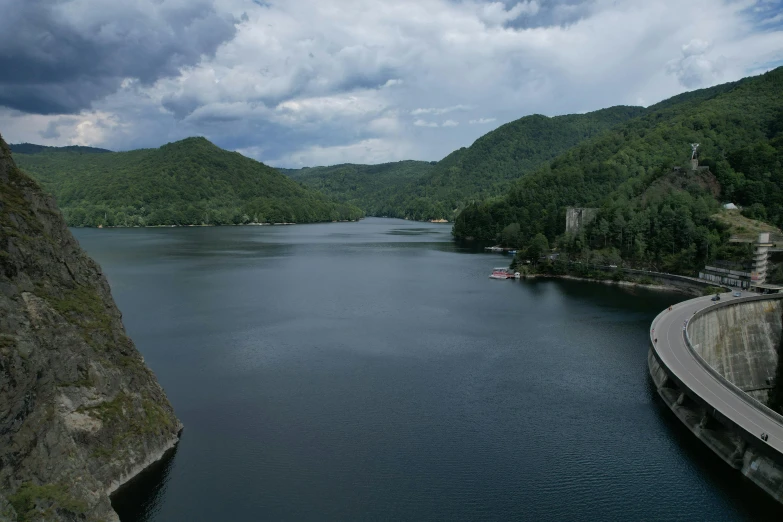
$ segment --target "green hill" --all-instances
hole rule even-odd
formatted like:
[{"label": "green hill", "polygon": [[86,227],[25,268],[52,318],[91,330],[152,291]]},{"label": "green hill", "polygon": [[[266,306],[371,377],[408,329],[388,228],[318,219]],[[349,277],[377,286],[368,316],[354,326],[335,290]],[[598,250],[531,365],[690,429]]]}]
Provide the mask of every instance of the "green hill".
[{"label": "green hill", "polygon": [[288,178],[272,168],[236,153],[223,150],[203,138],[188,138],[156,149],[90,154],[67,150],[44,150],[34,154],[13,153],[18,166],[40,182],[46,190],[54,195],[70,226],[134,226],[212,224],[238,224],[254,222],[293,222],[300,223],[358,219],[364,214],[352,205],[337,202]]},{"label": "green hill", "polygon": [[[745,206],[745,215],[780,226],[783,222],[783,67],[763,75],[682,95],[650,107],[644,115],[619,125],[610,131],[579,144],[515,183],[502,199],[468,206],[455,220],[454,235],[494,240],[510,225],[514,233],[504,235],[518,246],[527,245],[539,232],[572,253],[611,248],[613,255],[637,264],[644,263],[673,271],[688,272],[709,260],[733,257],[726,240],[726,227],[710,217],[718,208],[718,201],[730,201]],[[687,168],[679,172],[679,184],[660,182],[671,173],[672,165],[687,165],[690,155],[690,143],[700,143],[701,164],[707,166],[715,178],[719,194],[717,198]],[[566,206],[598,207],[599,217],[577,238],[564,237]]]},{"label": "green hill", "polygon": [[13,154],[36,154],[44,152],[75,152],[92,154],[93,153],[105,153],[112,152],[111,150],[85,146],[70,146],[56,147],[40,145],[28,143],[10,144],[9,146]]},{"label": "green hill", "polygon": [[370,215],[389,216],[419,220],[442,219],[453,220],[456,212],[472,201],[500,195],[508,188],[511,182],[531,172],[564,151],[586,139],[599,135],[618,124],[644,113],[644,108],[619,106],[588,113],[551,117],[539,115],[527,116],[506,124],[476,140],[470,147],[459,149],[434,165],[426,162],[400,162],[373,166],[363,165],[343,165],[295,170],[283,170],[286,174],[343,201],[357,205]]},{"label": "green hill", "polygon": [[340,201],[359,207],[368,215],[379,216],[406,217],[397,205],[404,199],[406,188],[430,173],[433,169],[434,162],[429,162],[408,160],[390,163],[371,165],[345,164],[326,167],[317,167],[298,169],[277,169],[287,176]]},{"label": "green hill", "polygon": [[645,110],[640,107],[617,106],[584,114],[575,114],[551,117],[536,114],[524,117],[504,125],[479,138],[469,147],[454,152],[438,163],[430,176],[422,179],[418,185],[426,190],[429,198],[442,202],[453,210],[471,201],[484,199],[502,194],[512,182],[526,175],[566,150],[589,138],[599,135],[618,124],[642,114]]}]

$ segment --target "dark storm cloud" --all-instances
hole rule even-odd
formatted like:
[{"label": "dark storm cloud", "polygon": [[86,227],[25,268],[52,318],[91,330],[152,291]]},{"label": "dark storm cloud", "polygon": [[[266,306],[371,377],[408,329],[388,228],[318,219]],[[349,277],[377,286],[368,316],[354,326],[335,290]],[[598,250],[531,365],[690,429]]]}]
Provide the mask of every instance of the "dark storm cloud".
[{"label": "dark storm cloud", "polygon": [[[0,107],[0,124],[10,139],[55,145],[84,144],[119,150],[157,146],[189,136],[204,135],[217,144],[277,165],[296,166],[349,162],[372,163],[410,158],[436,160],[501,124],[533,112],[550,115],[586,111],[617,104],[649,104],[678,93],[685,88],[733,80],[778,63],[783,47],[783,32],[777,29],[781,1],[678,0],[407,0],[213,0],[0,0],[0,104],[39,113],[27,114]],[[127,77],[134,81],[116,88]]]},{"label": "dark storm cloud", "polygon": [[92,102],[114,92],[125,78],[136,78],[146,85],[162,77],[175,74],[181,66],[196,63],[202,55],[211,55],[221,43],[233,37],[235,31],[234,20],[217,12],[207,0],[125,0],[121,3],[86,0],[0,0],[0,105],[25,112],[42,114],[73,113],[90,106]]}]

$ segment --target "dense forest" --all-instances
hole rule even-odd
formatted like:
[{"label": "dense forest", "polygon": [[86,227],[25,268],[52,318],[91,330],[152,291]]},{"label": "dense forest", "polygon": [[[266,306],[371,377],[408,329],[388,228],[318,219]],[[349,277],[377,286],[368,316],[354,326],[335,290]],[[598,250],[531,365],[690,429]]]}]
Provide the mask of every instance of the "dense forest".
[{"label": "dense forest", "polygon": [[[782,227],[783,221],[783,67],[763,75],[681,95],[650,107],[644,115],[628,121],[603,134],[583,142],[513,184],[504,197],[470,205],[455,219],[454,236],[501,240],[510,245],[524,248],[540,233],[552,245],[576,257],[599,256],[636,265],[646,265],[673,272],[690,273],[708,261],[719,259],[745,259],[747,247],[727,244],[730,226],[714,217],[720,210],[719,200],[743,206],[743,215]],[[599,207],[599,216],[576,237],[565,236],[565,213],[568,206]],[[691,143],[699,143],[700,164],[708,170],[690,171]],[[673,172],[673,165],[684,167]]]},{"label": "dense forest", "polygon": [[415,198],[407,203],[409,187],[432,172],[435,162],[429,162],[408,160],[404,161],[373,165],[345,164],[326,167],[317,167],[298,169],[277,169],[289,177],[340,201],[359,207],[368,215],[417,219],[420,214],[415,206]]},{"label": "dense forest", "polygon": [[292,170],[281,170],[287,175],[340,200],[360,207],[369,215],[397,217],[418,220],[444,219],[453,220],[457,212],[473,201],[501,195],[513,181],[534,170],[564,151],[586,139],[597,136],[618,124],[644,113],[641,107],[618,106],[589,113],[550,117],[539,115],[530,115],[504,125],[479,138],[470,147],[459,149],[437,163],[406,161],[373,166],[363,165],[343,165]]},{"label": "dense forest", "polygon": [[106,149],[93,147],[73,145],[69,146],[56,147],[40,145],[28,143],[23,143],[19,144],[13,144],[9,146],[12,152],[16,154],[36,154],[46,152],[68,152],[91,153],[108,153],[113,151]]},{"label": "dense forest", "polygon": [[[676,96],[645,109],[619,106],[586,114],[549,118],[535,114],[506,124],[437,162],[405,161],[370,166],[349,164],[282,171],[217,147],[202,138],[192,138],[158,148],[118,153],[86,147],[52,148],[25,144],[13,146],[16,161],[56,196],[71,226],[115,226],[329,221],[359,218],[363,213],[421,220],[456,217],[453,229],[455,237],[498,241],[519,250],[522,257],[554,249],[564,258],[640,266],[687,274],[713,260],[744,260],[749,248],[727,240],[754,219],[780,228],[783,224],[783,67],[763,75]],[[565,213],[568,206],[597,207],[597,218],[576,234],[565,234]],[[690,169],[691,143],[699,143],[700,169]],[[720,202],[732,202],[742,207],[742,217],[721,210]]]},{"label": "dense forest", "polygon": [[223,150],[203,138],[189,138],[154,149],[99,153],[94,151],[43,149],[31,154],[19,153],[20,147],[15,145],[13,155],[17,165],[42,184],[45,189],[54,195],[70,226],[133,226],[266,223],[292,222],[299,223],[358,219],[363,216],[362,211],[349,204],[337,202],[284,176],[274,169],[240,154]]}]

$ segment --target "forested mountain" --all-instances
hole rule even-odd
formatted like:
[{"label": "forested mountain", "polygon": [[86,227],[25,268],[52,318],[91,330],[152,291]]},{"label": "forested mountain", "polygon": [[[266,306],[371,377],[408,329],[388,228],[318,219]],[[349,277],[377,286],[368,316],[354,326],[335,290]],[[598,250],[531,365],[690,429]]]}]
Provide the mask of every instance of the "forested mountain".
[{"label": "forested mountain", "polygon": [[504,125],[477,139],[471,146],[454,152],[438,163],[430,176],[423,178],[419,185],[426,190],[427,196],[453,209],[472,201],[502,194],[512,181],[519,179],[566,150],[587,139],[599,135],[618,124],[640,115],[645,111],[642,107],[617,106],[584,114],[575,114],[551,117],[536,114],[524,117]]},{"label": "forested mountain", "polygon": [[455,213],[472,201],[500,195],[507,189],[511,182],[534,170],[560,153],[584,140],[598,135],[618,124],[643,113],[645,109],[638,107],[618,106],[589,113],[550,117],[539,115],[530,115],[504,125],[476,140],[470,147],[457,150],[432,166],[426,162],[400,162],[373,166],[363,165],[343,165],[295,170],[282,170],[288,175],[341,200],[357,205],[370,215],[382,215],[420,220],[441,219],[453,220]]},{"label": "forested mountain", "polygon": [[[763,75],[681,95],[653,106],[641,117],[630,120],[599,136],[583,142],[514,184],[500,200],[471,205],[458,216],[453,229],[456,236],[495,239],[503,233],[507,241],[521,247],[540,233],[572,253],[609,248],[614,255],[637,264],[649,263],[666,270],[688,272],[709,260],[732,257],[731,247],[726,244],[726,226],[711,217],[719,210],[719,201],[731,201],[745,207],[744,214],[781,226],[783,221],[783,67]],[[566,206],[600,207],[599,217],[578,237],[564,237]],[[714,177],[714,184],[687,168],[692,143],[699,143],[700,159]],[[672,165],[683,165],[682,171],[672,173]]]},{"label": "forested mountain", "polygon": [[28,143],[23,143],[19,144],[11,144],[9,146],[13,154],[35,154],[45,152],[53,152],[62,151],[67,152],[92,153],[107,153],[112,152],[111,150],[93,147],[83,146],[70,146],[56,147],[40,145]]},{"label": "forested mountain", "polygon": [[96,154],[57,150],[47,150],[34,154],[13,153],[18,166],[42,184],[44,188],[55,196],[70,226],[128,226],[214,224],[238,224],[254,222],[293,222],[300,223],[357,219],[364,214],[352,205],[337,202],[288,178],[274,169],[240,154],[223,150],[203,138],[188,138],[159,148]]},{"label": "forested mountain", "polygon": [[340,201],[357,206],[370,216],[381,216],[405,217],[404,202],[408,196],[406,189],[417,181],[431,173],[435,162],[429,162],[409,160],[375,165],[345,164],[326,167],[317,167],[298,169],[278,169],[289,177]]}]

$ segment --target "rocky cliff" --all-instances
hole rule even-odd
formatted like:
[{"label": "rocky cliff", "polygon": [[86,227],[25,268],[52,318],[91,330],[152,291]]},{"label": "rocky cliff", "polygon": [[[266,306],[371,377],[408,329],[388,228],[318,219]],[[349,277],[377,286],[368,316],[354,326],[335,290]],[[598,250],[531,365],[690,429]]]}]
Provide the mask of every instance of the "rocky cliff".
[{"label": "rocky cliff", "polygon": [[119,520],[111,507],[108,494],[176,444],[182,427],[164,392],[127,335],[100,267],[83,252],[67,228],[52,198],[45,194],[36,183],[16,168],[6,143],[0,138],[0,520]]}]

